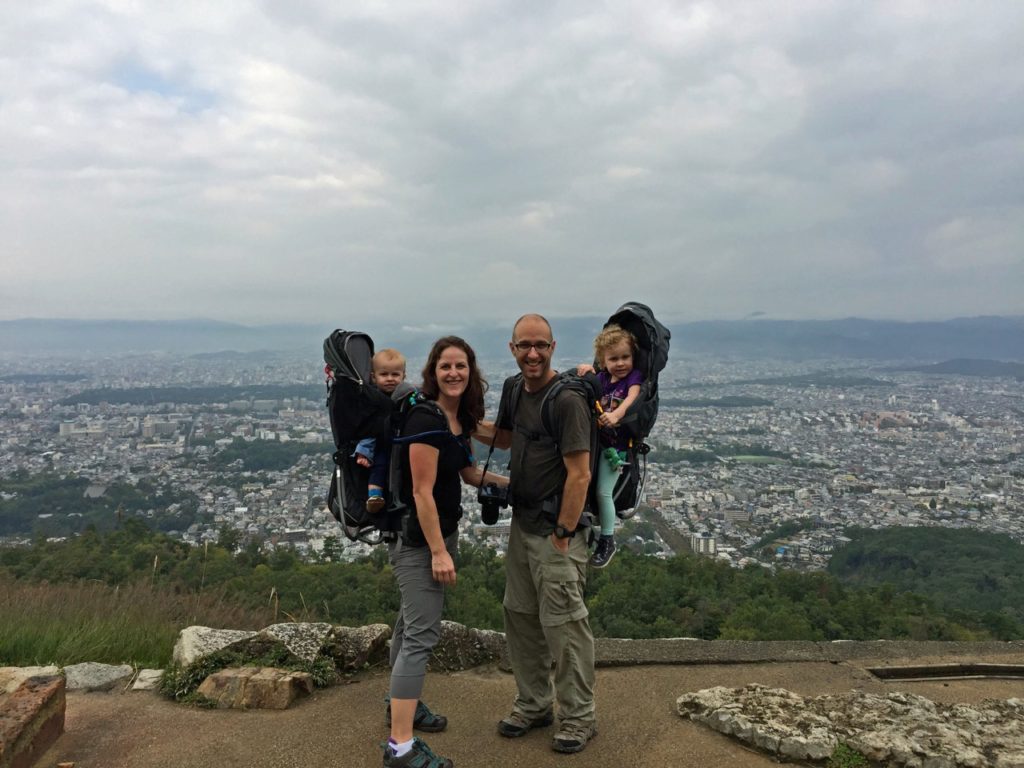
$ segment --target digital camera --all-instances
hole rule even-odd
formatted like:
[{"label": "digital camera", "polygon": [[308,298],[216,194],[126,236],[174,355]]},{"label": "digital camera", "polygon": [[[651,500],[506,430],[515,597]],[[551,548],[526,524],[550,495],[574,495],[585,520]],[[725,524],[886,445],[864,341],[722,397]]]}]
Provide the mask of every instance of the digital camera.
[{"label": "digital camera", "polygon": [[498,521],[500,510],[508,506],[508,486],[499,486],[494,482],[484,484],[479,488],[477,499],[481,506],[481,519],[484,524],[493,525]]}]

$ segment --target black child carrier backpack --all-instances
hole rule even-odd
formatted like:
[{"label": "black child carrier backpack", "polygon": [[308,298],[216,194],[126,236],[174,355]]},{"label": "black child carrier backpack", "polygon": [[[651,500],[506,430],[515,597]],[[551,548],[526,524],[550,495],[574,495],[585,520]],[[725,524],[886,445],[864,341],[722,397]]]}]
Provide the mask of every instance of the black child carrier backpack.
[{"label": "black child carrier backpack", "polygon": [[619,429],[627,430],[630,438],[626,461],[613,493],[617,514],[622,520],[632,517],[641,498],[646,480],[647,468],[646,458],[651,448],[646,441],[657,419],[659,400],[658,377],[667,364],[671,335],[670,331],[656,319],[650,307],[638,302],[626,302],[610,317],[604,326],[617,325],[633,335],[637,346],[634,356],[634,369],[639,370],[644,376],[639,395],[629,408],[625,416],[619,423]]},{"label": "black child carrier backpack", "polygon": [[[605,327],[614,323],[633,334],[637,345],[633,366],[645,376],[640,393],[619,424],[619,428],[627,430],[630,437],[626,460],[613,492],[617,516],[626,520],[634,515],[646,481],[646,457],[650,450],[645,441],[656,421],[659,403],[658,376],[666,365],[671,334],[667,328],[656,320],[650,307],[637,302],[626,302],[607,320]],[[521,432],[529,441],[553,441],[559,432],[554,419],[553,402],[561,392],[567,390],[584,398],[591,414],[591,482],[581,523],[582,528],[590,525],[590,512],[596,512],[596,466],[599,456],[597,424],[597,404],[603,393],[597,375],[590,373],[580,376],[573,370],[558,373],[541,403],[541,416],[544,433],[531,434],[516,426],[513,419],[523,386],[521,373],[511,377],[504,382],[497,421]],[[560,497],[543,500],[542,509],[552,521],[558,517]]]},{"label": "black child carrier backpack", "polygon": [[385,439],[389,433],[393,408],[391,399],[372,384],[373,340],[365,333],[337,329],[323,342],[327,391],[327,407],[336,450],[333,455],[335,467],[327,498],[328,507],[350,540],[374,544],[384,539],[379,522],[365,510],[369,471],[356,463],[353,453],[359,441],[366,438]]},{"label": "black child carrier backpack", "polygon": [[[327,405],[335,447],[333,459],[335,465],[327,498],[328,507],[349,540],[372,544],[394,540],[402,529],[408,508],[400,492],[403,462],[406,455],[398,446],[412,439],[398,437],[405,422],[414,409],[425,408],[436,414],[447,426],[447,420],[436,403],[427,399],[413,387],[402,382],[390,396],[376,388],[372,381],[373,341],[366,333],[340,330],[334,331],[323,343],[327,391]],[[366,509],[369,469],[357,464],[354,454],[357,443],[366,438],[391,441],[392,447],[388,466],[385,509],[373,514]],[[446,428],[438,433],[452,434]]]}]

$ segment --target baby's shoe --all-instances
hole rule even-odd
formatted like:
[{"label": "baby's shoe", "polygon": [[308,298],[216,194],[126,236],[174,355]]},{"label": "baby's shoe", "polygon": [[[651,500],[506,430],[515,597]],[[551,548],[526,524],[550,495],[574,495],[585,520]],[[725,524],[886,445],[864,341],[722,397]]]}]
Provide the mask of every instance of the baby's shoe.
[{"label": "baby's shoe", "polygon": [[377,488],[370,488],[369,495],[366,504],[366,511],[370,514],[376,514],[380,512],[384,509],[386,502],[381,489]]}]

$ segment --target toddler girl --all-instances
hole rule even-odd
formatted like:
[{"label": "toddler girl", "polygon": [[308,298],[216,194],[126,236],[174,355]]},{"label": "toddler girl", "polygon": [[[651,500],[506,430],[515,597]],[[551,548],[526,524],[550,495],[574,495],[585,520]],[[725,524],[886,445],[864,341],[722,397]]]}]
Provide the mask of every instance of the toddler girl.
[{"label": "toddler girl", "polygon": [[[594,341],[595,359],[599,367],[597,374],[603,386],[603,394],[600,402],[598,423],[600,427],[599,441],[602,449],[597,461],[597,499],[601,533],[590,562],[594,568],[603,568],[611,561],[616,549],[613,536],[616,516],[612,495],[629,446],[630,436],[625,430],[619,430],[617,426],[639,394],[644,377],[634,366],[635,339],[631,333],[613,324],[604,328]],[[580,366],[580,373],[593,369],[589,366]]]}]

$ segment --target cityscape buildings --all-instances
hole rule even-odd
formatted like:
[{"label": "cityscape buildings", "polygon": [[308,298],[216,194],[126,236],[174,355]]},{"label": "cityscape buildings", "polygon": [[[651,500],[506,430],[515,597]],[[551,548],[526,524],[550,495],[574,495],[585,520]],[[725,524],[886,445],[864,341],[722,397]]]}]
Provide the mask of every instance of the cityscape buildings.
[{"label": "cityscape buildings", "polygon": [[[935,526],[989,530],[1024,542],[1024,381],[900,370],[899,361],[885,364],[838,360],[801,362],[725,360],[696,357],[673,360],[661,377],[662,408],[650,444],[642,505],[621,531],[625,545],[658,557],[686,550],[741,566],[823,569],[850,527]],[[308,557],[353,558],[369,553],[368,546],[349,542],[324,506],[333,453],[318,362],[287,354],[235,355],[182,356],[142,355],[75,361],[54,372],[52,361],[36,358],[0,360],[0,533],[7,544],[24,544],[36,537],[69,537],[90,524],[109,529],[133,517],[193,545],[216,540],[227,530],[240,545],[253,540],[266,547],[291,546]],[[466,489],[463,528],[467,538],[502,549],[507,535],[507,510],[497,526],[482,526],[474,489]],[[50,486],[75,488],[74,504],[63,498],[52,507],[34,479]],[[493,383],[510,372],[504,362],[486,371]],[[488,415],[493,418],[498,385],[488,395]],[[29,492],[43,504],[32,508]]]}]

